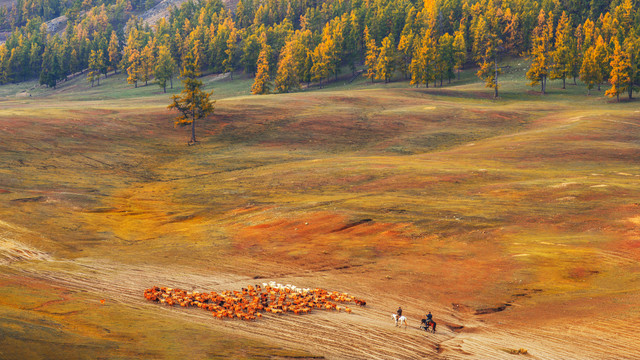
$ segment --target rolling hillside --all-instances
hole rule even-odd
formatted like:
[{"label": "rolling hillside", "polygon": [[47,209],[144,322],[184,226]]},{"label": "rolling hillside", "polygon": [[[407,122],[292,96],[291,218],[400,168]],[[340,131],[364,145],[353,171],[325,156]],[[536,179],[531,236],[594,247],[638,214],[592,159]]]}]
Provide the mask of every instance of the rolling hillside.
[{"label": "rolling hillside", "polygon": [[[454,86],[426,89],[399,82],[372,84],[366,79],[288,94],[249,96],[250,79],[202,79],[217,99],[215,114],[198,127],[199,145],[186,147],[187,130],[173,128],[172,115],[166,109],[170,96],[154,86],[132,88],[120,73],[91,88],[84,78],[76,78],[52,90],[30,84],[0,86],[0,280],[1,358],[34,359],[53,353],[68,358],[174,358],[188,351],[193,358],[464,359],[510,359],[521,349],[534,359],[632,358],[640,351],[635,330],[640,321],[638,227],[640,215],[639,111],[635,102],[614,104],[600,94],[587,97],[582,88],[551,83],[548,96],[523,92],[526,66],[516,59],[504,77],[501,100],[490,100],[491,92],[475,81],[472,68]],[[354,307],[353,314],[319,311],[300,316],[267,314],[254,322],[215,319],[203,309],[161,306],[144,300],[143,289],[156,285],[202,292],[232,290],[269,281],[347,292],[367,300],[367,307]],[[435,335],[418,331],[417,324],[427,310],[433,312],[439,328]],[[389,316],[401,305],[410,322],[407,330],[395,328]]]}]

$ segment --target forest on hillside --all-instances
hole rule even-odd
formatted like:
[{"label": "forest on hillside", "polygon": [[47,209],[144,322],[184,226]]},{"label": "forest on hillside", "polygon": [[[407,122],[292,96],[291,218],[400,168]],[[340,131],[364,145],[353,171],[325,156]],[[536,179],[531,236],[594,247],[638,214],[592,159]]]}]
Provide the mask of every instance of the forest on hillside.
[{"label": "forest on hillside", "polygon": [[[199,72],[208,73],[246,72],[256,76],[252,92],[257,94],[294,91],[304,83],[322,83],[337,78],[342,70],[356,75],[359,69],[371,80],[391,81],[393,77],[408,79],[417,86],[439,86],[454,79],[458,70],[469,65],[478,66],[477,75],[498,94],[501,59],[507,56],[527,56],[532,60],[526,78],[544,94],[548,79],[585,83],[588,90],[607,84],[607,95],[618,98],[625,93],[630,99],[640,83],[640,14],[638,0],[544,0],[539,2],[522,0],[240,0],[233,12],[219,0],[188,1],[151,27],[135,16],[136,12],[153,6],[153,0],[86,0],[82,1],[40,0],[19,0],[10,6],[0,7],[0,30],[12,32],[0,49],[0,83],[18,82],[36,78],[51,88],[74,73],[85,72],[92,84],[113,71],[126,71],[128,82],[134,86],[152,81],[165,88],[179,72],[186,54],[193,54]],[[69,19],[63,33],[50,34],[44,22],[63,13]]]}]

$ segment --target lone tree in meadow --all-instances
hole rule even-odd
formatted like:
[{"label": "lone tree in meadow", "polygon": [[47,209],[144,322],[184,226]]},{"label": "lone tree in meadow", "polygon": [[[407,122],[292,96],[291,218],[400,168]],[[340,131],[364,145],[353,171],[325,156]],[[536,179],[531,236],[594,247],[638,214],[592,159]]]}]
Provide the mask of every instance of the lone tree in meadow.
[{"label": "lone tree in meadow", "polygon": [[181,73],[184,85],[184,89],[181,94],[172,96],[173,103],[168,106],[168,109],[176,109],[182,114],[176,118],[175,126],[184,126],[191,125],[191,138],[188,143],[189,145],[197,143],[195,129],[196,121],[205,117],[214,111],[214,101],[210,100],[213,91],[208,93],[201,90],[203,83],[197,79],[198,75],[196,68],[196,62],[189,53],[185,56],[184,63],[184,67]]}]

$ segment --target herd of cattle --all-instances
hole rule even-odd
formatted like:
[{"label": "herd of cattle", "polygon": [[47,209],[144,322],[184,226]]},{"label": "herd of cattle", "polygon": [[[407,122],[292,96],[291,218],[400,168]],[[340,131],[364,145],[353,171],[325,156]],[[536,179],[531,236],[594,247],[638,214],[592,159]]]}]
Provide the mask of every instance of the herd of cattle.
[{"label": "herd of cattle", "polygon": [[244,320],[254,320],[261,317],[263,312],[281,314],[290,312],[298,315],[310,313],[313,309],[319,309],[352,312],[351,307],[337,305],[341,303],[365,306],[366,301],[344,293],[334,291],[330,292],[321,288],[309,289],[302,289],[292,285],[283,285],[273,282],[243,288],[239,291],[229,291],[202,293],[196,291],[190,292],[179,289],[155,286],[144,291],[144,297],[149,300],[170,306],[179,305],[183,307],[198,307],[212,312],[214,317],[221,319],[226,318],[236,318]]}]

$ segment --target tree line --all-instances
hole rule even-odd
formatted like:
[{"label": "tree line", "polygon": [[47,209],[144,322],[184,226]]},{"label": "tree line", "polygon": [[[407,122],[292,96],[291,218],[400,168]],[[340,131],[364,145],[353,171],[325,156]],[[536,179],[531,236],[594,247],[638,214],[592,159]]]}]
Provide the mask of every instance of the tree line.
[{"label": "tree line", "polygon": [[93,8],[98,7],[105,6],[110,14],[111,19],[118,19],[125,22],[132,13],[137,13],[149,9],[156,4],[156,0],[16,0],[8,5],[0,6],[0,31],[6,31],[15,29],[23,26],[27,24],[29,20],[38,19],[44,22],[63,15],[73,22],[79,19],[83,13],[90,12]]},{"label": "tree line", "polygon": [[242,71],[256,76],[251,91],[256,94],[294,91],[306,83],[323,84],[339,77],[346,69],[355,77],[360,69],[367,78],[386,82],[402,77],[417,86],[440,86],[455,79],[463,67],[473,65],[478,67],[477,75],[499,96],[500,60],[507,56],[528,56],[532,61],[526,76],[532,86],[540,86],[541,93],[545,93],[548,79],[562,79],[564,88],[568,79],[575,84],[579,78],[587,87],[587,92],[608,82],[607,95],[618,98],[626,92],[631,99],[640,82],[640,13],[637,0],[544,0],[539,2],[524,0],[240,0],[233,12],[219,0],[196,1],[188,1],[151,27],[131,15],[128,4],[119,12],[113,11],[123,1],[91,7],[84,15],[69,19],[64,35],[49,35],[40,15],[24,21],[24,25],[15,27],[5,44],[0,46],[0,83],[15,82],[38,77],[43,84],[54,87],[57,82],[74,73],[87,70],[87,80],[96,84],[111,71],[126,71],[128,83],[135,86],[152,81],[166,89],[189,53],[198,73],[230,73]]}]

